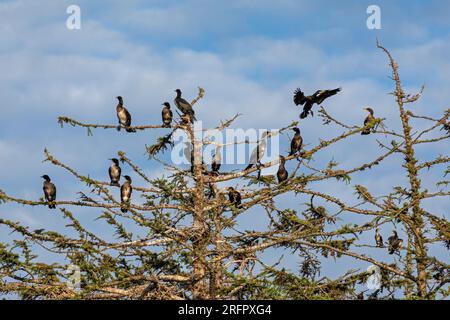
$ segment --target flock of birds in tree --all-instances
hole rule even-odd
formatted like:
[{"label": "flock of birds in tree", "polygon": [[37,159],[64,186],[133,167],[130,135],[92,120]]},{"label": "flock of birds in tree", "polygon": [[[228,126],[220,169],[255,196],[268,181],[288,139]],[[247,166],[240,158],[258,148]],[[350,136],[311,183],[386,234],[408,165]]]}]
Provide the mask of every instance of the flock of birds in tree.
[{"label": "flock of birds in tree", "polygon": [[[295,90],[293,100],[296,106],[303,106],[303,110],[300,115],[300,119],[305,119],[310,113],[313,117],[312,109],[314,104],[320,105],[326,99],[340,92],[341,88],[329,90],[318,90],[313,95],[307,96],[299,89]],[[121,170],[118,159],[113,158],[109,169],[110,185],[120,187],[121,211],[127,213],[131,199],[131,195],[133,190],[131,177],[127,175],[124,176],[125,182],[120,186]],[[180,89],[175,89],[176,95],[173,102],[181,113],[180,116],[184,123],[193,123],[197,120],[192,105],[182,97],[182,93]],[[118,96],[118,103],[116,107],[117,117],[119,122],[118,131],[124,128],[126,132],[136,132],[131,126],[132,119],[131,115],[124,105],[123,98]],[[245,170],[248,170],[255,165],[259,166],[265,152],[267,140],[268,132],[264,132],[261,139],[253,151],[250,159],[250,163]],[[49,208],[55,209],[56,193],[56,188],[48,175],[44,175],[43,191]],[[301,152],[303,141],[299,128],[295,127],[292,129],[295,133],[291,141],[289,157]],[[232,187],[227,187],[229,203],[238,209],[242,209],[242,197],[240,193]],[[403,240],[398,238],[397,232],[393,230],[393,235],[388,238],[388,253],[392,254],[398,251],[401,247]],[[162,110],[162,122],[165,127],[170,127],[173,119],[173,113],[169,102],[164,102]],[[277,175],[278,183],[282,183],[288,179],[288,173],[285,167],[285,157],[281,155]],[[213,174],[218,174],[221,166],[221,161],[220,148],[218,147],[213,157],[211,167]],[[365,108],[370,113],[363,122],[365,127],[375,119],[373,109],[369,108]],[[377,247],[384,247],[383,239],[379,232],[379,229],[376,229],[375,239]],[[371,133],[371,128],[365,128],[360,134],[367,135]],[[193,163],[193,154],[192,149],[185,155],[191,158],[191,163]]]}]

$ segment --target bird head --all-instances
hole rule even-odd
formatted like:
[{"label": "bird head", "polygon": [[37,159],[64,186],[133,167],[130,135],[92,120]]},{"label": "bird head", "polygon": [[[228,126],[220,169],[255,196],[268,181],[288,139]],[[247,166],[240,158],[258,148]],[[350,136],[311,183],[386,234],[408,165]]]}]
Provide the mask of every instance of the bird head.
[{"label": "bird head", "polygon": [[126,175],[125,174],[124,179],[127,180],[130,184],[132,181],[132,180],[130,176]]},{"label": "bird head", "polygon": [[48,175],[44,175],[40,177],[49,182],[51,181],[51,180],[49,176]]},{"label": "bird head", "polygon": [[180,89],[176,89],[175,91],[178,95],[182,95],[180,94],[182,93]]},{"label": "bird head", "polygon": [[227,188],[228,191],[234,191],[234,188],[230,186],[230,187]]},{"label": "bird head", "polygon": [[368,111],[372,116],[374,113],[373,109],[369,107],[363,109],[367,111]]},{"label": "bird head", "polygon": [[117,98],[120,103],[123,103],[123,98],[120,96],[115,97]]},{"label": "bird head", "polygon": [[170,108],[170,106],[169,102],[164,102],[162,105],[166,107]]},{"label": "bird head", "polygon": [[379,228],[376,228],[376,233],[379,233]]},{"label": "bird head", "polygon": [[393,236],[395,237],[399,236],[397,234],[397,231],[393,230]]},{"label": "bird head", "polygon": [[119,165],[119,160],[116,158],[112,158],[110,159],[114,164]]},{"label": "bird head", "polygon": [[294,127],[293,129],[292,127],[292,130],[299,134],[300,133],[300,129],[298,127]]},{"label": "bird head", "polygon": [[282,164],[286,163],[285,162],[285,157],[281,155],[279,157],[281,165]]}]

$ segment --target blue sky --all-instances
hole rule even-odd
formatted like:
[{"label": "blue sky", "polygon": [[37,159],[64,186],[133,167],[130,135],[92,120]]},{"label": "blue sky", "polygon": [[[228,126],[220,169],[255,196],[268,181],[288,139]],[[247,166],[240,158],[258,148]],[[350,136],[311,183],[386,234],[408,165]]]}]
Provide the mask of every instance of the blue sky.
[{"label": "blue sky", "polygon": [[[366,115],[361,108],[371,104],[390,128],[399,128],[394,101],[388,94],[392,89],[386,58],[375,46],[377,37],[394,55],[399,63],[404,86],[413,93],[426,83],[425,95],[413,108],[418,112],[438,118],[449,105],[450,55],[450,3],[446,1],[265,1],[242,0],[238,1],[30,1],[0,1],[0,56],[0,92],[2,119],[0,130],[0,188],[15,196],[37,199],[41,196],[41,175],[46,172],[57,182],[59,199],[73,199],[78,191],[86,190],[63,171],[42,162],[45,147],[58,158],[83,173],[105,180],[109,158],[122,149],[153,177],[164,175],[161,167],[147,161],[143,145],[152,143],[163,131],[139,133],[132,137],[112,131],[95,130],[93,137],[87,137],[85,129],[67,127],[62,130],[56,122],[57,115],[66,115],[87,122],[116,123],[115,96],[122,95],[137,124],[160,123],[160,103],[173,100],[173,89],[180,87],[188,98],[195,97],[197,85],[206,89],[206,97],[195,107],[205,126],[212,126],[240,111],[243,115],[235,125],[244,128],[278,128],[298,119],[299,109],[292,104],[292,91],[300,86],[308,93],[320,88],[343,87],[343,92],[325,104],[333,115],[351,124],[360,124]],[[381,153],[373,136],[363,139],[357,136],[352,143],[333,148],[315,160],[320,163],[334,159],[347,167],[367,161]],[[62,228],[62,220],[44,208],[29,208],[10,205],[0,207],[0,216],[23,221],[35,228]],[[385,168],[355,176],[355,183],[366,183],[376,195],[407,180],[395,165],[402,159],[391,159]],[[341,130],[321,126],[321,118],[315,117],[301,124],[305,142],[315,146],[319,138],[331,137]],[[376,3],[381,9],[382,30],[368,30],[366,7]],[[66,9],[72,3],[81,7],[81,30],[68,30]],[[354,202],[351,186],[343,187],[326,183],[317,187]],[[96,230],[108,232],[94,222],[95,212],[77,209],[80,219]],[[440,215],[448,215],[448,203],[437,201],[426,205]],[[417,151],[427,159],[446,151],[439,148]],[[443,170],[434,170],[428,174],[425,184],[431,187]],[[331,261],[326,270],[333,276],[342,270]],[[286,263],[294,269],[298,259],[291,257]],[[307,200],[300,197],[289,202],[297,205]],[[254,221],[252,217],[244,216],[242,224]],[[0,239],[7,237],[1,228]],[[366,268],[365,264],[354,264],[360,268]]]}]

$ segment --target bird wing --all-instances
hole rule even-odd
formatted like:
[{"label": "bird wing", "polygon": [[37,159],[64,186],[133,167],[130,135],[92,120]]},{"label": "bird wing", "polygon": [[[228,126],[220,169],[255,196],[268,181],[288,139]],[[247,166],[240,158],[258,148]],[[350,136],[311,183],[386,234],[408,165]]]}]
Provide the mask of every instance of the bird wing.
[{"label": "bird wing", "polygon": [[127,127],[129,127],[131,124],[131,115],[125,107],[122,107],[117,109],[117,116],[119,120],[119,123]]},{"label": "bird wing", "polygon": [[341,91],[341,88],[336,88],[338,89],[328,90],[319,90],[313,95],[314,99],[317,104],[321,104],[324,100],[336,94],[340,91]]},{"label": "bird wing", "polygon": [[293,100],[296,106],[301,105],[302,105],[306,102],[304,94],[301,90],[302,89],[298,88],[294,91],[294,95]]},{"label": "bird wing", "polygon": [[265,139],[261,141],[260,141],[257,146],[253,149],[250,159],[250,164],[255,164],[262,159],[263,155],[264,157],[265,147]]},{"label": "bird wing", "polygon": [[126,116],[126,120],[125,124],[126,126],[130,126],[131,124],[131,115],[127,109],[125,108],[124,107],[124,112]]},{"label": "bird wing", "polygon": [[370,115],[369,115],[365,118],[364,122],[364,126],[365,126],[371,121],[373,117]]}]

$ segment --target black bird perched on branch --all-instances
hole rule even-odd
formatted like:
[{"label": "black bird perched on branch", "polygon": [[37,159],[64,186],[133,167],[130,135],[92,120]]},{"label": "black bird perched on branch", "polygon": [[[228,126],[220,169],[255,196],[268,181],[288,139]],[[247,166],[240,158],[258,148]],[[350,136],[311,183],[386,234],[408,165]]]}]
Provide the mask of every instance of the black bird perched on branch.
[{"label": "black bird perched on branch", "polygon": [[119,181],[120,179],[121,173],[121,169],[119,165],[119,160],[115,158],[113,158],[109,160],[113,161],[112,162],[111,166],[109,168],[110,186],[115,186],[120,187]]},{"label": "black bird perched on branch", "polygon": [[169,127],[171,124],[173,118],[173,114],[171,108],[170,110],[170,105],[168,102],[164,102],[162,105],[164,106],[162,110],[162,121],[165,126]]},{"label": "black bird perched on branch", "polygon": [[388,238],[388,239],[389,248],[388,246],[389,254],[392,254],[399,251],[403,242],[403,240],[398,238],[397,232],[394,229],[393,234],[393,235]]},{"label": "black bird perched on branch", "polygon": [[182,113],[184,115],[188,115],[190,118],[190,122],[192,123],[197,120],[195,116],[195,113],[190,103],[185,100],[185,99],[181,97],[182,93],[180,89],[176,89],[175,91],[177,94],[174,100],[174,102],[177,107]]},{"label": "black bird perched on branch", "polygon": [[122,126],[123,126],[127,132],[135,132],[135,130],[130,128],[131,124],[131,116],[127,109],[124,107],[123,103],[123,99],[121,96],[117,96],[118,101],[119,101],[116,107],[117,116],[119,121],[119,127],[118,125],[117,129],[119,132]]},{"label": "black bird perched on branch", "polygon": [[279,167],[277,173],[278,182],[281,183],[287,180],[288,178],[288,173],[286,169],[285,168],[285,159],[284,157],[280,155],[280,160]]},{"label": "black bird perched on branch", "polygon": [[305,96],[299,87],[298,89],[295,90],[293,100],[296,105],[303,105],[303,111],[300,115],[300,118],[303,119],[307,117],[310,112],[313,116],[312,108],[314,104],[320,104],[326,99],[336,94],[341,91],[341,88],[330,90],[320,90],[316,91],[313,95],[309,96]]},{"label": "black bird perched on branch", "polygon": [[380,233],[379,234],[379,230],[377,227],[375,235],[375,239],[377,247],[383,247],[383,239]]},{"label": "black bird perched on branch", "polygon": [[121,212],[126,213],[130,203],[132,191],[132,185],[131,187],[132,179],[127,175],[124,176],[124,177],[126,181],[122,184],[121,189]]},{"label": "black bird perched on branch", "polygon": [[303,138],[301,137],[300,130],[300,129],[296,127],[292,129],[295,131],[295,134],[291,141],[289,157],[301,151],[302,146],[303,142]]},{"label": "black bird perched on branch", "polygon": [[[369,115],[365,118],[364,122],[364,126],[368,125],[369,123],[375,119],[374,114],[374,112],[372,108],[368,107],[363,110],[367,110],[369,113]],[[371,132],[371,128],[367,128],[361,132],[361,135],[369,135]]]},{"label": "black bird perched on branch", "polygon": [[212,172],[217,175],[220,169],[222,160],[221,157],[221,147],[217,147],[216,150],[216,151],[213,157],[211,166]]},{"label": "black bird perched on branch", "polygon": [[241,194],[236,190],[232,187],[228,187],[228,196],[230,203],[239,209],[242,208],[241,198]]},{"label": "black bird perched on branch", "polygon": [[51,209],[55,209],[57,205],[53,204],[56,199],[56,188],[55,186],[51,181],[50,177],[48,175],[44,175],[41,177],[45,180],[43,184],[43,189],[45,198],[48,203],[48,207]]}]

